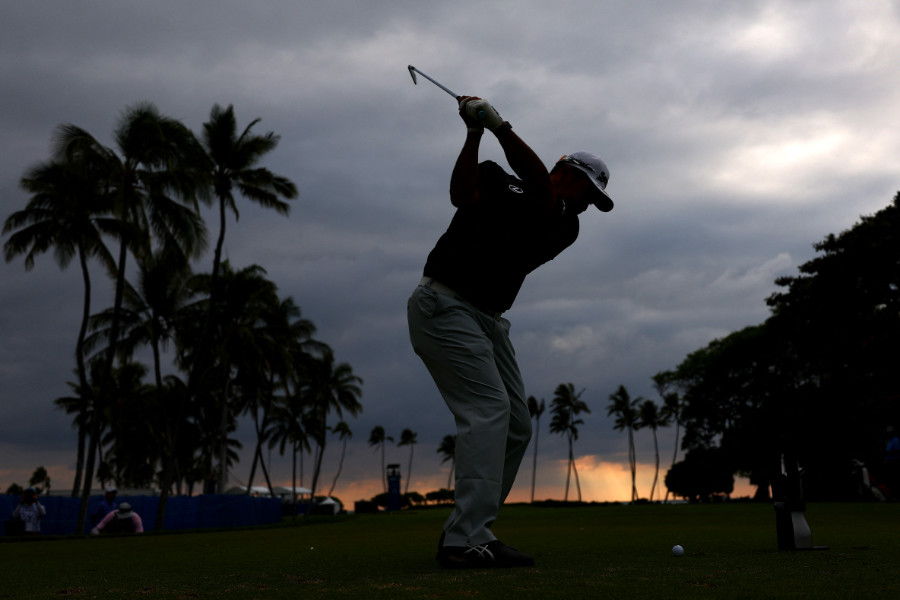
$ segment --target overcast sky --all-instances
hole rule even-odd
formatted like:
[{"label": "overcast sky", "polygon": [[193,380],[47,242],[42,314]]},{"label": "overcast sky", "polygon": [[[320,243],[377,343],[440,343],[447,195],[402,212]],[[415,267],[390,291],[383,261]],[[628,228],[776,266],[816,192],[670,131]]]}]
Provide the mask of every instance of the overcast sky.
[{"label": "overcast sky", "polygon": [[[454,214],[447,193],[450,171],[466,134],[452,98],[425,80],[414,86],[406,67],[411,63],[458,93],[487,97],[549,166],[562,154],[584,149],[603,155],[610,168],[614,211],[584,213],[578,242],[527,280],[509,317],[528,394],[551,401],[556,385],[572,381],[590,408],[576,445],[585,500],[628,499],[626,438],[605,414],[609,395],[622,383],[633,395],[657,399],[650,378],[718,337],[765,320],[774,282],[814,256],[812,244],[887,206],[900,185],[896,170],[900,139],[895,117],[900,100],[900,3],[889,0],[747,0],[743,2],[611,0],[425,1],[161,0],[152,3],[120,0],[19,0],[0,3],[0,219],[24,207],[29,198],[17,185],[26,168],[48,157],[51,137],[58,123],[75,123],[109,145],[117,119],[127,107],[146,100],[198,133],[213,104],[234,105],[240,128],[260,117],[256,132],[275,131],[282,141],[264,165],[294,180],[300,191],[287,218],[244,202],[239,223],[229,222],[226,253],[234,266],[262,265],[284,296],[291,296],[318,328],[318,334],[364,381],[363,414],[349,422],[353,437],[336,495],[351,503],[379,491],[379,458],[365,442],[377,424],[398,440],[403,427],[418,432],[410,489],[426,492],[447,484],[435,448],[454,425],[424,367],[409,346],[404,308],[429,251]],[[21,258],[0,268],[0,488],[24,483],[38,464],[50,470],[54,488],[71,487],[76,439],[69,417],[53,409],[52,400],[69,392],[83,288],[76,264],[62,272],[48,254],[28,273]],[[548,431],[549,409],[541,422],[538,498],[563,498],[565,441]],[[512,498],[528,499],[531,476],[530,449]],[[111,291],[97,272],[94,311],[112,305]],[[329,443],[323,476],[329,486],[340,450],[336,439]],[[494,137],[485,135],[481,156],[506,164]],[[651,434],[638,432],[638,460],[653,461]],[[289,461],[273,456],[276,480],[290,482]],[[407,464],[408,448],[388,447],[388,461]],[[661,432],[664,467],[671,460],[672,432]],[[648,495],[650,469],[641,465],[639,492]],[[245,483],[250,464],[245,458],[231,476]],[[197,268],[209,270],[211,254]]]}]

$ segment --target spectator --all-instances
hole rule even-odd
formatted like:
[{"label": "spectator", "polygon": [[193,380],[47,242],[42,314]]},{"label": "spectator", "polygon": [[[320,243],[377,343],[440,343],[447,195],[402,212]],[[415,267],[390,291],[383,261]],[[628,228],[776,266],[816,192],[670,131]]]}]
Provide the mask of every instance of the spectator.
[{"label": "spectator", "polygon": [[12,516],[21,520],[23,523],[24,534],[29,535],[36,535],[40,533],[40,521],[46,514],[45,507],[38,501],[36,492],[34,488],[29,487],[23,493],[19,503],[14,510]]},{"label": "spectator", "polygon": [[137,513],[133,511],[131,506],[128,502],[124,502],[119,505],[118,510],[108,513],[90,532],[95,535],[102,533],[107,534],[138,533],[143,533],[142,519]]},{"label": "spectator", "polygon": [[111,485],[106,488],[104,497],[90,518],[92,526],[96,526],[106,515],[118,509],[118,502],[116,501],[117,489],[115,486]]}]

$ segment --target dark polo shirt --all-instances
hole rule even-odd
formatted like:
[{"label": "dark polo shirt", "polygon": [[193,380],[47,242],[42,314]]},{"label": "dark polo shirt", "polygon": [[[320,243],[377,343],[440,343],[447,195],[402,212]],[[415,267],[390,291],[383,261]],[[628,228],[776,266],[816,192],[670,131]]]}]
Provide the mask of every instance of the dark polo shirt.
[{"label": "dark polo shirt", "polygon": [[527,184],[507,173],[497,163],[486,161],[479,164],[478,171],[479,202],[458,208],[448,228],[429,255],[423,273],[451,288],[477,308],[489,314],[507,311],[512,305],[526,276],[532,271],[555,257],[577,239],[580,224],[576,214],[562,214],[561,205],[548,214],[548,197],[528,189]]}]

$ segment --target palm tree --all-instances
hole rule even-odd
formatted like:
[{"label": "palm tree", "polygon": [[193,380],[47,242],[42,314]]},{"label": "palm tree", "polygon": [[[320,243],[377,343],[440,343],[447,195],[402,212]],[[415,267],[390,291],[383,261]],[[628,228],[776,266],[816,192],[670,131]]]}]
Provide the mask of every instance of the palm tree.
[{"label": "palm tree", "polygon": [[636,398],[632,400],[624,385],[620,385],[616,392],[610,395],[610,403],[607,408],[607,416],[615,416],[614,430],[626,430],[628,434],[628,456],[632,482],[632,502],[636,501],[638,497],[636,486],[636,455],[634,443],[634,431],[638,422],[637,406],[643,398]]},{"label": "palm tree", "polygon": [[531,503],[534,503],[535,488],[536,480],[536,471],[538,450],[539,426],[540,418],[546,408],[545,400],[541,399],[539,404],[535,396],[529,396],[527,400],[528,411],[535,420],[534,437],[534,444],[533,467],[531,493]]},{"label": "palm tree", "polygon": [[568,462],[565,495],[565,501],[567,501],[571,474],[574,473],[578,496],[578,502],[582,501],[580,486],[573,451],[573,443],[578,437],[578,425],[583,424],[583,420],[576,417],[582,412],[590,413],[589,406],[579,398],[584,393],[584,389],[576,394],[573,383],[561,384],[556,388],[551,405],[551,412],[553,416],[550,426],[550,432],[558,433],[565,436],[568,442]]},{"label": "palm tree", "polygon": [[310,403],[317,422],[317,430],[321,434],[316,438],[319,445],[313,476],[311,491],[314,500],[322,463],[326,440],[325,432],[327,416],[333,408],[341,419],[345,411],[354,417],[363,409],[358,399],[362,396],[361,384],[364,381],[353,373],[351,365],[344,363],[334,364],[334,354],[329,348],[319,360],[314,363],[306,392],[306,398]]},{"label": "palm tree", "polygon": [[[284,455],[286,447],[290,443],[292,459],[292,500],[296,509],[297,495],[297,456],[305,451],[309,452],[311,448],[309,441],[309,436],[305,427],[307,420],[304,413],[305,406],[299,394],[295,394],[286,397],[276,398],[273,408],[273,425],[269,439],[269,448],[278,445],[280,455]],[[300,484],[302,486],[302,474]]]},{"label": "palm tree", "polygon": [[404,429],[401,433],[401,438],[397,445],[401,447],[407,445],[410,447],[410,451],[408,467],[408,474],[404,493],[408,493],[408,490],[411,478],[411,472],[413,457],[413,453],[414,447],[417,442],[417,433],[409,429]]},{"label": "palm tree", "polygon": [[211,109],[209,121],[203,124],[202,142],[208,158],[207,167],[213,193],[218,204],[220,223],[220,229],[215,249],[212,275],[214,292],[218,275],[225,235],[227,210],[231,210],[237,219],[239,214],[233,193],[236,188],[244,197],[264,207],[274,209],[281,214],[289,214],[290,206],[280,198],[292,199],[297,196],[296,186],[288,179],[257,166],[263,156],[275,149],[281,139],[271,131],[259,136],[250,131],[261,119],[254,119],[238,136],[236,119],[231,104],[225,110],[217,104]]},{"label": "palm tree", "polygon": [[190,384],[195,392],[201,385],[201,380],[213,359],[210,354],[214,320],[214,310],[224,292],[219,285],[227,220],[227,211],[231,210],[237,219],[239,215],[234,194],[235,190],[248,199],[267,208],[272,208],[281,214],[288,214],[290,206],[280,198],[291,199],[297,196],[296,186],[289,180],[257,165],[264,155],[276,148],[280,138],[271,132],[259,136],[250,131],[260,120],[253,120],[239,135],[232,105],[224,110],[217,104],[211,109],[209,121],[203,124],[202,142],[205,153],[202,166],[213,197],[218,204],[219,230],[214,252],[213,265],[209,287],[209,308],[200,334],[199,347],[191,368]]},{"label": "palm tree", "polygon": [[341,473],[346,451],[347,443],[350,438],[352,438],[352,432],[345,421],[340,421],[332,428],[332,432],[339,435],[339,438],[342,442],[342,448],[338,468],[328,494],[330,498],[333,494],[336,484]]},{"label": "palm tree", "polygon": [[[142,103],[127,109],[120,118],[113,135],[119,153],[100,144],[87,131],[71,125],[61,126],[56,141],[57,155],[77,158],[79,164],[89,164],[92,176],[96,176],[110,203],[112,215],[117,219],[116,227],[106,231],[118,237],[120,246],[115,277],[115,295],[108,348],[99,388],[101,395],[109,395],[110,380],[119,340],[119,315],[123,300],[128,251],[137,256],[149,253],[154,239],[172,243],[182,249],[186,256],[196,256],[205,248],[206,232],[202,219],[197,212],[194,195],[196,178],[191,171],[191,163],[196,161],[198,145],[189,130],[179,122],[161,115],[152,103]],[[86,513],[92,480],[98,432],[91,431],[80,513]],[[183,206],[177,198],[182,199],[194,207]],[[84,522],[84,515],[79,515],[79,524]]]},{"label": "palm tree", "polygon": [[380,446],[381,450],[381,477],[384,488],[384,493],[387,493],[387,484],[385,464],[385,447],[386,441],[394,441],[393,437],[387,436],[386,437],[385,430],[382,426],[377,426],[372,429],[368,442],[368,446]]},{"label": "palm tree", "polygon": [[[679,395],[674,393],[663,394],[663,406],[661,410],[661,417],[666,426],[674,422],[675,424],[675,436],[673,456],[670,468],[676,463],[679,446],[680,427],[682,404]],[[667,502],[669,491],[667,487],[664,502]]]},{"label": "palm tree", "polygon": [[20,186],[32,195],[25,208],[10,215],[4,223],[3,234],[12,234],[4,244],[4,255],[6,262],[11,262],[17,255],[25,254],[25,270],[32,270],[37,255],[52,250],[57,263],[62,269],[66,269],[76,255],[81,268],[83,283],[82,317],[75,348],[75,354],[79,384],[82,393],[78,398],[78,406],[73,408],[78,429],[78,441],[75,479],[71,497],[77,497],[81,487],[89,420],[84,416],[92,410],[92,389],[88,382],[84,345],[91,309],[92,283],[88,266],[88,259],[96,256],[109,271],[113,270],[114,260],[102,240],[102,231],[109,226],[111,219],[105,216],[111,209],[96,177],[92,176],[89,163],[79,162],[77,157],[58,156],[56,160],[31,167],[21,179]]},{"label": "palm tree", "polygon": [[111,477],[119,486],[137,489],[149,487],[155,482],[158,464],[167,448],[162,417],[164,410],[157,402],[159,395],[154,386],[143,382],[148,370],[146,366],[129,360],[116,368],[112,378],[111,403],[105,407],[105,419],[109,425],[101,439],[105,465],[109,468]]},{"label": "palm tree", "polygon": [[39,466],[34,471],[28,482],[30,487],[35,487],[38,494],[44,493],[44,494],[49,495],[51,487],[51,479],[44,466]]},{"label": "palm tree", "polygon": [[[253,265],[234,272],[227,261],[222,266],[221,286],[222,290],[222,301],[208,309],[214,311],[216,327],[215,346],[216,377],[207,379],[207,393],[212,393],[218,401],[219,413],[219,434],[222,439],[217,445],[220,453],[218,463],[218,492],[224,493],[227,480],[227,449],[226,436],[234,421],[256,398],[260,387],[266,385],[267,377],[265,369],[270,359],[277,351],[277,343],[271,339],[267,322],[273,312],[281,309],[275,284],[265,277],[266,273],[262,267]],[[198,289],[209,290],[210,276],[202,275],[194,282]],[[197,352],[203,352],[193,345],[194,356],[189,359],[194,365]]]},{"label": "palm tree", "polygon": [[456,436],[448,434],[444,436],[436,452],[443,455],[442,464],[450,461],[451,464],[448,479],[447,489],[452,489],[452,479],[454,470],[455,460]]},{"label": "palm tree", "polygon": [[664,417],[660,412],[656,404],[650,399],[642,401],[638,408],[639,419],[635,429],[647,428],[651,429],[653,436],[655,456],[655,471],[654,478],[649,498],[651,503],[653,500],[655,491],[658,480],[660,460],[657,433],[658,428],[668,425]]}]

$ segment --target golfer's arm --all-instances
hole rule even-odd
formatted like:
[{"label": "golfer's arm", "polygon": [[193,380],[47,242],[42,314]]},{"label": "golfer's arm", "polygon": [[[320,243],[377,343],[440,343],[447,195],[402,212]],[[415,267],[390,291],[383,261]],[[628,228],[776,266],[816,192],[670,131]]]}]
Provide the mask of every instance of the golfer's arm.
[{"label": "golfer's arm", "polygon": [[459,207],[472,204],[478,201],[478,152],[481,140],[482,134],[475,132],[468,132],[465,142],[452,171],[450,186],[450,195],[452,206]]},{"label": "golfer's arm", "polygon": [[552,189],[548,170],[541,160],[527,144],[509,127],[503,127],[496,132],[497,138],[504,152],[509,165],[520,179],[546,194],[547,198],[552,198]]}]

